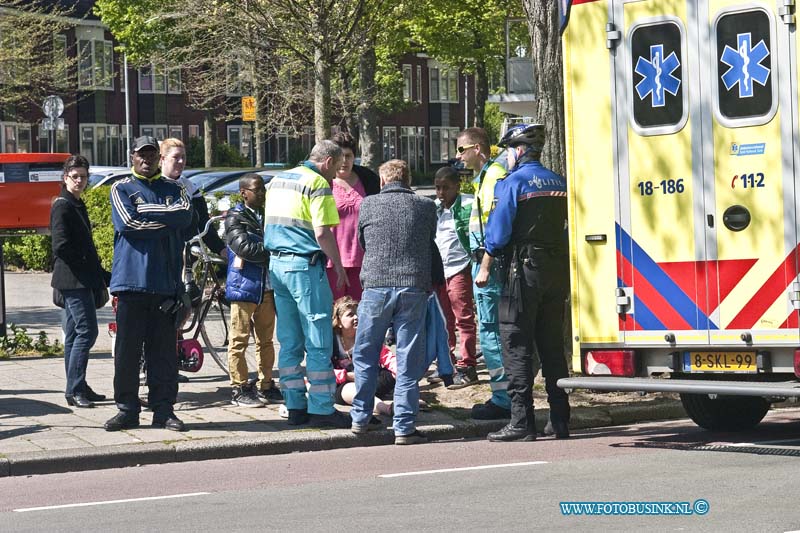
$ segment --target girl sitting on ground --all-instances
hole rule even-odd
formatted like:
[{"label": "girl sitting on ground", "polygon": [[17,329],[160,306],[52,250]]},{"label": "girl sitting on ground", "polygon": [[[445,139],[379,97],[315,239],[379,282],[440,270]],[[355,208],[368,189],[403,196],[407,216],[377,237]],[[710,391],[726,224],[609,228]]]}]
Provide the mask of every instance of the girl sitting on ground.
[{"label": "girl sitting on ground", "polygon": [[[332,362],[337,384],[335,395],[335,402],[344,405],[351,405],[356,392],[354,371],[352,357],[355,342],[356,330],[358,324],[357,313],[358,302],[349,296],[343,296],[334,303],[332,322],[334,336]],[[395,354],[384,344],[380,356],[380,365],[375,403],[375,413],[390,416],[392,412],[391,397],[393,399],[396,371],[396,361]]]}]

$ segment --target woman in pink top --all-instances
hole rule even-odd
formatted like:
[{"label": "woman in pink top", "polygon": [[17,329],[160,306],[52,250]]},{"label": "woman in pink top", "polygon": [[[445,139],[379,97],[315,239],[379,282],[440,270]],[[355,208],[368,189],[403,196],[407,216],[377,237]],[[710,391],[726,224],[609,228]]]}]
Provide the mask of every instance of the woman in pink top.
[{"label": "woman in pink top", "polygon": [[354,165],[356,147],[354,138],[348,133],[335,134],[332,140],[341,147],[344,153],[343,162],[333,181],[332,188],[340,219],[339,225],[333,228],[342,262],[348,277],[349,284],[337,290],[335,284],[336,279],[331,262],[329,260],[327,271],[333,295],[334,301],[346,294],[356,300],[360,300],[362,291],[359,277],[364,253],[358,242],[358,221],[361,202],[365,196],[380,193],[380,184],[378,176],[366,167]]}]

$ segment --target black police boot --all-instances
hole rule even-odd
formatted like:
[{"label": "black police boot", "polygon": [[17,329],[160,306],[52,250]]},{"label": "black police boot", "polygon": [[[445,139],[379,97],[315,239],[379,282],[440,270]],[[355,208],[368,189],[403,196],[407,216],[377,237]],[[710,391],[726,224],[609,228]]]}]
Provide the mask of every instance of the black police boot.
[{"label": "black police boot", "polygon": [[526,427],[520,427],[508,424],[496,432],[489,433],[487,437],[489,441],[499,442],[518,441],[532,441],[536,440],[536,435],[534,430],[529,429]]},{"label": "black police boot", "polygon": [[570,437],[568,422],[561,420],[552,418],[548,422],[543,431],[544,436],[549,436],[554,435],[556,439],[565,439]]}]

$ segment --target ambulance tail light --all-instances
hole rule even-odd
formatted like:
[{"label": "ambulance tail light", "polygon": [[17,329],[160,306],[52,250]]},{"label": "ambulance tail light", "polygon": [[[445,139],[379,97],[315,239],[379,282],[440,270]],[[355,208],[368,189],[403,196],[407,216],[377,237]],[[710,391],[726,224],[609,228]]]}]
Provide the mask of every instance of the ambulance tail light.
[{"label": "ambulance tail light", "polygon": [[[606,375],[627,377],[631,377],[635,376],[635,355],[633,350],[615,350],[611,351],[603,350],[593,350],[586,353],[584,364],[585,373],[588,375]],[[797,361],[797,354],[794,359]],[[795,367],[797,370],[797,362]]]},{"label": "ambulance tail light", "polygon": [[793,361],[794,367],[794,374],[795,372],[796,377],[800,378],[800,349],[796,349],[794,353]]}]

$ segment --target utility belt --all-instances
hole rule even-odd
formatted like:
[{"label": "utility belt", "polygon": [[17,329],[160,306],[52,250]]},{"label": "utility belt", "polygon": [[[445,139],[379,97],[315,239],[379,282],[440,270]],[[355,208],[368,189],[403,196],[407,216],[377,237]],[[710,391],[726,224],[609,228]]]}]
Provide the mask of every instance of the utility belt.
[{"label": "utility belt", "polygon": [[319,250],[310,254],[303,254],[291,252],[277,251],[270,251],[270,257],[280,257],[301,258],[307,260],[311,266],[313,266],[321,262],[323,265],[326,261],[326,255],[320,250]]}]

